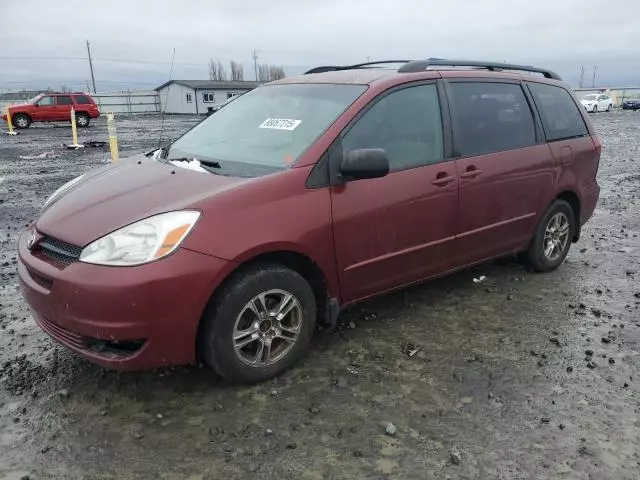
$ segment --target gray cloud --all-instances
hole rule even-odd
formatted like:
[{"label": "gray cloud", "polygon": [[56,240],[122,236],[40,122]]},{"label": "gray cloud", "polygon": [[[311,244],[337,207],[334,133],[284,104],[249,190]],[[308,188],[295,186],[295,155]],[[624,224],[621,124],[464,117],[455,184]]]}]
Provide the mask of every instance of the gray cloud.
[{"label": "gray cloud", "polygon": [[534,2],[519,2],[515,0],[449,0],[445,2],[431,2],[423,0],[288,0],[254,1],[157,0],[151,3],[116,0],[104,2],[33,0],[21,2],[0,0],[0,86],[7,88],[22,86],[78,86],[90,79],[86,58],[85,39],[91,41],[98,85],[100,90],[154,86],[168,78],[172,51],[176,49],[173,78],[206,78],[208,58],[213,56],[225,62],[234,58],[244,63],[246,79],[252,76],[251,49],[257,49],[261,61],[283,65],[288,74],[298,73],[306,68],[322,64],[340,64],[392,57],[420,58],[429,56],[493,60],[540,65],[558,70],[570,82],[576,84],[581,65],[585,65],[589,85],[593,66],[598,65],[597,84],[640,83],[640,62],[638,58],[640,5],[639,0],[538,0]]}]

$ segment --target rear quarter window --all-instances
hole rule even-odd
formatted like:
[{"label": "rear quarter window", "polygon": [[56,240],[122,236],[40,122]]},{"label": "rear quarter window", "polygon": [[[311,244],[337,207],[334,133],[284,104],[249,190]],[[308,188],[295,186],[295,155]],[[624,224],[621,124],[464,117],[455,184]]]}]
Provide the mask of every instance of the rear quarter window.
[{"label": "rear quarter window", "polygon": [[91,104],[93,103],[89,97],[85,95],[79,95],[75,97],[75,99],[77,104]]},{"label": "rear quarter window", "polygon": [[448,86],[452,120],[454,125],[455,148],[461,157],[481,155],[536,145],[536,136],[533,115],[522,88],[519,84],[490,82],[451,82]]},{"label": "rear quarter window", "polygon": [[540,114],[547,141],[552,141],[580,137],[589,135],[587,127],[581,114],[576,104],[568,91],[561,87],[550,85],[531,82],[527,82],[529,88],[533,96],[537,108]]}]

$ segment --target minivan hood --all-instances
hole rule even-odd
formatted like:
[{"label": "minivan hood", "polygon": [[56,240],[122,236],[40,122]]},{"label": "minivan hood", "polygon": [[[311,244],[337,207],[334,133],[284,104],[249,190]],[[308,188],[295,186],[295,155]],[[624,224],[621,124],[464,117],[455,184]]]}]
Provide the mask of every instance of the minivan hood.
[{"label": "minivan hood", "polygon": [[124,226],[156,214],[188,208],[202,200],[234,187],[251,179],[205,174],[173,166],[140,155],[124,160],[120,165],[105,167],[89,174],[78,183],[52,202],[42,213],[36,222],[36,229],[43,234],[79,246],[85,246],[95,240]]}]

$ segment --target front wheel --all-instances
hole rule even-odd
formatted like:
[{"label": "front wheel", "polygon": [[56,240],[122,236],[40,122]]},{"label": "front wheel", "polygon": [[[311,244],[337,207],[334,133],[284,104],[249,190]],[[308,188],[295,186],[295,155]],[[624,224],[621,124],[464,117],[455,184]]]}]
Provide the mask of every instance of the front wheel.
[{"label": "front wheel", "polygon": [[295,271],[277,264],[260,264],[234,275],[211,302],[204,315],[200,336],[201,353],[204,361],[228,381],[240,383],[255,383],[277,376],[297,362],[305,353],[314,332],[316,320],[316,303],[314,293],[307,281]]},{"label": "front wheel", "polygon": [[29,127],[31,123],[31,119],[28,115],[20,113],[13,116],[12,120],[16,128],[20,129],[24,129],[29,128]]},{"label": "front wheel", "polygon": [[568,254],[575,231],[575,219],[573,209],[566,201],[558,199],[552,203],[540,221],[528,250],[522,254],[522,258],[529,267],[538,272],[546,272],[554,270],[562,263]]},{"label": "front wheel", "polygon": [[606,110],[608,112],[610,112],[612,110],[612,106],[613,105],[609,104]]},{"label": "front wheel", "polygon": [[594,105],[592,111],[592,113],[597,113],[598,109],[597,110],[597,105]]}]

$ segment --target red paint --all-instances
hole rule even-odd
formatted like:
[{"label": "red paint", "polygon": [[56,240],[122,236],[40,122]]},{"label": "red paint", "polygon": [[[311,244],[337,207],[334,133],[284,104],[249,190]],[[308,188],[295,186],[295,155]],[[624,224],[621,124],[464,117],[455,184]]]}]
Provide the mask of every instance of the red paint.
[{"label": "red paint", "polygon": [[[359,112],[389,88],[416,81],[462,77],[522,80],[529,76],[472,71],[451,71],[398,74],[377,69],[365,69],[285,79],[281,82],[362,83],[370,86],[291,167],[274,174],[250,179],[201,174],[144,158],[97,170],[51,206],[19,240],[19,274],[24,295],[45,331],[91,360],[111,368],[132,369],[194,362],[197,331],[205,306],[218,287],[238,266],[262,254],[292,251],[313,261],[324,274],[327,296],[336,298],[341,306],[526,248],[539,219],[553,199],[568,192],[580,200],[580,224],[584,224],[592,214],[600,191],[595,179],[602,147],[581,107],[591,136],[468,158],[452,158],[441,163],[394,172],[385,177],[311,189],[304,186],[316,163]],[[187,208],[202,211],[202,217],[179,249],[168,257],[139,267],[104,267],[76,262],[64,268],[26,248],[32,231],[81,247],[123,226],[154,214]],[[74,335],[103,340],[145,340],[144,346],[129,357],[116,359],[75,345]]]}]

